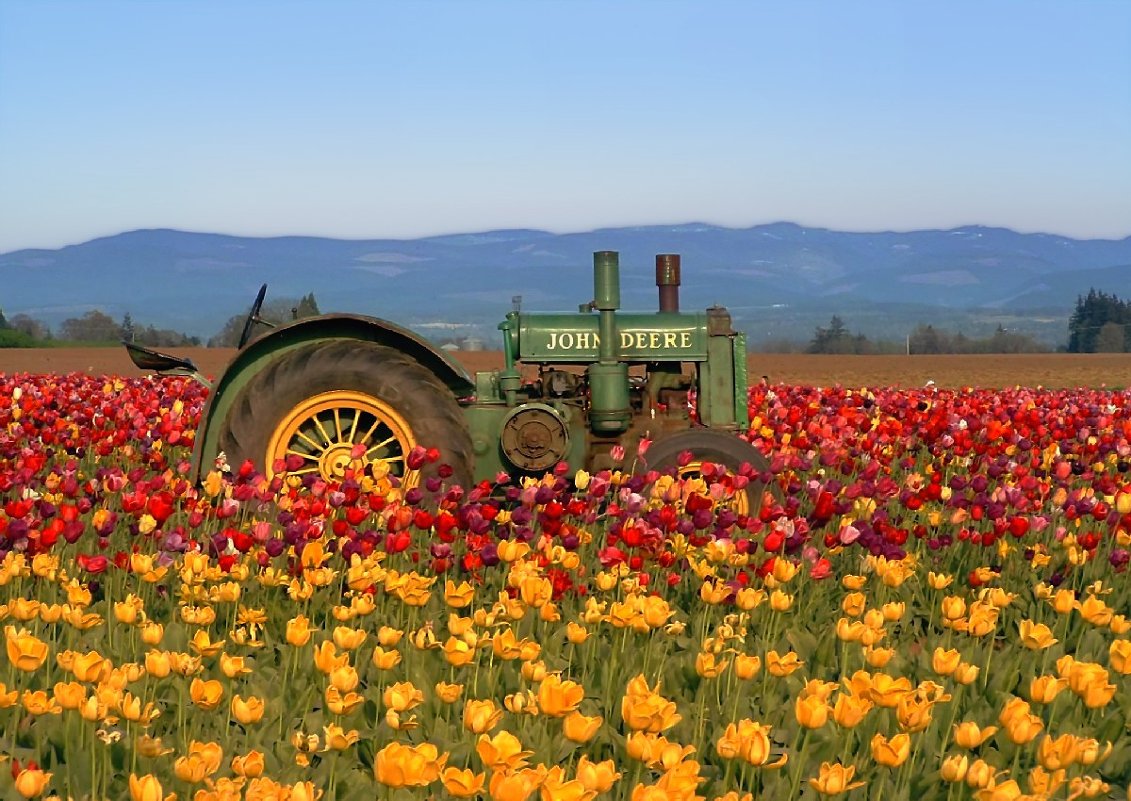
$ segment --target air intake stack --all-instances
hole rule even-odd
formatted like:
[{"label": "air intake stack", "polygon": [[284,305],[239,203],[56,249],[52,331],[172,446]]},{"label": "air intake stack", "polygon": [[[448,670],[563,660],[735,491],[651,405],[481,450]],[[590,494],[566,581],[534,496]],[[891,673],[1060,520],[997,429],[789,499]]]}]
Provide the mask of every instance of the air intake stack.
[{"label": "air intake stack", "polygon": [[681,257],[677,254],[658,254],[656,258],[656,285],[659,291],[659,312],[679,312],[679,287],[681,283],[680,269],[681,265]]}]

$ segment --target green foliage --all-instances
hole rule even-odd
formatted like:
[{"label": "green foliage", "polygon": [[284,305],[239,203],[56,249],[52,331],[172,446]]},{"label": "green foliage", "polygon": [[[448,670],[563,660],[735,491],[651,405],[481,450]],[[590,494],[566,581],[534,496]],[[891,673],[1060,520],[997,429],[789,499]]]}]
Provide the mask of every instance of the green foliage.
[{"label": "green foliage", "polygon": [[1068,323],[1069,338],[1068,351],[1075,353],[1108,352],[1126,352],[1131,350],[1131,303],[1121,300],[1114,295],[1090,289],[1087,295],[1078,297],[1075,309]]},{"label": "green foliage", "polygon": [[907,351],[911,354],[968,354],[991,353],[1027,353],[1048,352],[1049,348],[1039,342],[1031,335],[1009,330],[999,326],[990,337],[972,338],[961,332],[954,333],[928,325],[919,324],[909,336],[907,342]]},{"label": "green foliage", "polygon": [[40,342],[29,336],[25,333],[9,327],[0,327],[0,348],[27,348],[41,346]]},{"label": "green foliage", "polygon": [[[283,297],[265,302],[260,313],[261,318],[277,325],[321,314],[313,292],[299,299]],[[207,347],[237,347],[249,311],[231,316],[221,330],[207,341]],[[253,332],[253,336],[262,333],[262,327]]]},{"label": "green foliage", "polygon": [[95,309],[89,311],[80,318],[69,318],[63,321],[60,327],[61,338],[70,341],[88,343],[107,343],[119,341],[122,337],[122,327],[108,315],[100,310]]},{"label": "green foliage", "polygon": [[842,319],[838,315],[833,315],[828,328],[818,327],[808,349],[808,353],[819,354],[871,354],[876,352],[876,347],[866,336],[849,332]]}]

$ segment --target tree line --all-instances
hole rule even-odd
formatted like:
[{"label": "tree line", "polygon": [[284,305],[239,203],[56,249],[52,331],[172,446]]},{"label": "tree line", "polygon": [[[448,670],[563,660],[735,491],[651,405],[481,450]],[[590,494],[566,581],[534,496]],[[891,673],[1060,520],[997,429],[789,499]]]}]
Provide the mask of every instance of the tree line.
[{"label": "tree line", "polygon": [[1131,303],[1121,300],[1115,295],[1097,291],[1093,288],[1084,296],[1078,296],[1075,308],[1068,325],[1069,337],[1067,351],[1075,353],[1090,353],[1101,352],[1110,353],[1131,352]]},{"label": "tree line", "polygon": [[[126,312],[119,321],[99,309],[93,309],[78,317],[69,318],[60,323],[57,333],[42,321],[22,313],[13,315],[9,320],[0,309],[0,348],[17,347],[39,347],[78,343],[93,345],[109,345],[127,341],[151,347],[187,347],[205,344],[209,347],[236,347],[248,315],[247,311],[232,316],[217,333],[205,342],[199,337],[170,329],[135,323],[130,313]],[[315,295],[311,293],[301,298],[279,298],[264,304],[260,317],[273,323],[280,324],[304,317],[320,314]]]},{"label": "tree line", "polygon": [[872,340],[862,334],[851,332],[841,317],[833,315],[827,327],[818,326],[807,348],[809,354],[851,354],[860,355],[901,353],[920,354],[1038,353],[1051,350],[1030,335],[1008,330],[1000,326],[988,337],[971,337],[961,332],[954,333],[926,324],[919,324],[902,343],[888,340]]}]

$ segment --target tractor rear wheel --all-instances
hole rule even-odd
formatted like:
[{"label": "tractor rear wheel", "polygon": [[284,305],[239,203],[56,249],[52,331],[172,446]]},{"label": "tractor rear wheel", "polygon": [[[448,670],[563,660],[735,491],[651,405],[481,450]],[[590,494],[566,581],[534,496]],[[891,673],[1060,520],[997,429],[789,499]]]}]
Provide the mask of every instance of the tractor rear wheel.
[{"label": "tractor rear wheel", "polygon": [[[361,461],[370,475],[380,481],[394,475],[406,489],[437,473],[442,463],[452,467],[451,482],[469,486],[472,474],[472,445],[459,407],[450,391],[431,371],[396,350],[372,343],[353,340],[336,340],[311,344],[283,354],[257,373],[240,393],[225,420],[218,441],[230,464],[237,465],[249,458],[271,476],[279,460],[286,462],[288,475],[314,474],[328,481],[341,481],[350,465]],[[440,460],[413,470],[406,464],[409,454],[417,445],[440,450]]]},{"label": "tractor rear wheel", "polygon": [[[680,478],[695,478],[701,475],[702,465],[708,462],[723,466],[735,474],[745,461],[760,473],[767,473],[771,469],[768,460],[758,449],[731,433],[710,429],[689,429],[656,440],[645,453],[642,461],[644,470],[656,470],[661,472],[673,467]],[[766,485],[760,478],[753,478],[746,487],[736,493],[730,504],[734,512],[741,515],[757,515],[760,510]],[[691,460],[683,465],[679,464],[679,456],[684,452],[690,452]]]}]

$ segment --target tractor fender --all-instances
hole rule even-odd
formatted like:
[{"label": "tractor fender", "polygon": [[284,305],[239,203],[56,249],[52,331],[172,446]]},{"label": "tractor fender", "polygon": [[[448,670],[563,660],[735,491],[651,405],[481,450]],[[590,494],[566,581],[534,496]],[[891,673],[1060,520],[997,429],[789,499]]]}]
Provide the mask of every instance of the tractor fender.
[{"label": "tractor fender", "polygon": [[281,354],[312,343],[338,339],[353,340],[376,343],[399,351],[415,359],[431,371],[458,399],[470,396],[475,392],[475,384],[463,368],[445,352],[435,347],[411,330],[383,319],[353,314],[328,314],[302,319],[274,329],[252,341],[237,354],[214,383],[197,429],[194,447],[191,477],[194,483],[210,470],[218,454],[218,430],[238,395],[251,378]]}]

